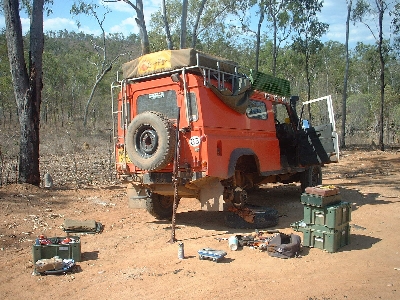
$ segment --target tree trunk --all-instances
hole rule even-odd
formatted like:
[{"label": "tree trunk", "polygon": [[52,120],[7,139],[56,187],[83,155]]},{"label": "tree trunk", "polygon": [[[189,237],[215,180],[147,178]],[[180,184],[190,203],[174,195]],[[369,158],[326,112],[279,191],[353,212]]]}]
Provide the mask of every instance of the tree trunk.
[{"label": "tree trunk", "polygon": [[142,55],[150,53],[150,47],[148,35],[144,17],[143,8],[143,4],[142,0],[136,0],[138,9],[137,12],[137,17],[135,20],[139,27],[142,44]]},{"label": "tree trunk", "polygon": [[169,24],[168,22],[166,10],[166,5],[165,0],[162,0],[162,13],[164,21],[165,32],[166,36],[167,48],[170,50],[174,49],[173,48],[173,44],[170,32]]},{"label": "tree trunk", "polygon": [[259,62],[259,58],[261,39],[261,27],[264,20],[264,12],[265,10],[263,6],[261,4],[260,7],[260,15],[258,23],[257,31],[256,42],[255,63],[255,71],[258,72]]},{"label": "tree trunk", "polygon": [[182,9],[181,28],[180,47],[180,49],[185,49],[186,47],[187,26],[187,16],[188,4],[188,0],[183,0],[182,5]]},{"label": "tree trunk", "polygon": [[346,117],[347,113],[346,109],[347,103],[347,89],[348,83],[349,61],[349,48],[348,44],[349,38],[349,31],[350,19],[352,7],[352,0],[349,0],[348,3],[347,9],[346,30],[345,50],[346,52],[346,61],[344,79],[343,91],[342,106],[342,118],[341,131],[340,146],[341,148],[345,148],[346,122]]},{"label": "tree trunk", "polygon": [[110,64],[107,69],[103,70],[101,74],[99,75],[98,76],[93,86],[89,97],[85,107],[84,118],[83,124],[86,129],[87,122],[87,120],[89,109],[89,107],[92,101],[96,90],[101,81],[107,73],[111,70],[112,66],[111,64]]},{"label": "tree trunk", "polygon": [[273,76],[276,76],[277,56],[278,49],[277,48],[277,29],[278,31],[277,25],[278,19],[277,21],[277,17],[274,6],[271,2],[270,7],[270,17],[272,18],[273,22],[273,57],[272,70]]},{"label": "tree trunk", "polygon": [[377,2],[379,13],[379,37],[378,46],[380,61],[380,68],[381,66],[380,75],[380,104],[379,137],[379,147],[381,151],[384,151],[384,139],[383,141],[384,135],[384,98],[385,82],[384,78],[385,72],[385,65],[382,46],[383,46],[383,23],[384,9],[383,5],[384,5],[382,0],[377,0]]},{"label": "tree trunk", "polygon": [[44,40],[43,31],[43,10],[44,0],[33,0],[30,34],[29,75],[25,63],[21,21],[19,13],[19,1],[9,1],[5,0],[3,4],[5,16],[7,45],[11,72],[18,112],[20,127],[19,177],[17,182],[40,185],[39,156],[39,136],[40,114],[41,95],[42,85],[42,57]]},{"label": "tree trunk", "polygon": [[192,48],[195,48],[197,43],[197,33],[200,21],[201,16],[205,6],[205,4],[207,0],[202,0],[196,19],[195,23],[193,27],[192,38]]},{"label": "tree trunk", "polygon": [[309,48],[308,47],[307,43],[306,41],[305,58],[305,70],[306,74],[307,90],[307,101],[310,101],[311,99],[311,83],[309,66],[310,58]]},{"label": "tree trunk", "polygon": [[[143,1],[141,0],[136,0],[136,5],[134,4],[129,0],[115,0],[118,1],[122,1],[126,3],[132,7],[136,12],[137,16],[135,19],[135,21],[139,28],[139,32],[141,40],[142,55],[150,53],[150,47],[148,35],[144,17],[143,6]],[[108,1],[111,2],[115,2],[113,1]]]}]

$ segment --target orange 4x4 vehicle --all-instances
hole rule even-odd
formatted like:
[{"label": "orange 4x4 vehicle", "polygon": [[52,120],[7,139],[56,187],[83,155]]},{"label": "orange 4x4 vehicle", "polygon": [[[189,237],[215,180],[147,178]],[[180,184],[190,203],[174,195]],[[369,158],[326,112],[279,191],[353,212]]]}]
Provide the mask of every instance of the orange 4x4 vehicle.
[{"label": "orange 4x4 vehicle", "polygon": [[238,72],[237,63],[204,54],[192,49],[183,49],[157,52],[140,57],[123,65],[123,80],[113,84],[113,90],[118,89],[118,98],[113,105],[116,170],[119,178],[128,183],[127,190],[129,206],[135,208],[145,208],[157,218],[163,219],[172,217],[174,197],[194,197],[199,199],[203,210],[224,210],[231,206],[242,207],[247,203],[247,190],[266,183],[284,183],[301,182],[301,188],[322,184],[321,165],[338,161],[338,148],[331,100],[329,96],[303,103],[300,115],[296,114],[296,102],[299,97],[290,97],[290,89],[288,81],[253,72],[249,77]]}]

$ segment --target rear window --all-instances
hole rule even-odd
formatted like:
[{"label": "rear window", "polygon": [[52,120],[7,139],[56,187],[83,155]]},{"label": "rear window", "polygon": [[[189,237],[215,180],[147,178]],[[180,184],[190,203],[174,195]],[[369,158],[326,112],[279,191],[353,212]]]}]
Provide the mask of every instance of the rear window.
[{"label": "rear window", "polygon": [[159,112],[166,116],[170,119],[176,119],[178,115],[177,96],[176,92],[173,90],[166,91],[142,95],[137,98],[137,115],[146,111],[154,111]]}]

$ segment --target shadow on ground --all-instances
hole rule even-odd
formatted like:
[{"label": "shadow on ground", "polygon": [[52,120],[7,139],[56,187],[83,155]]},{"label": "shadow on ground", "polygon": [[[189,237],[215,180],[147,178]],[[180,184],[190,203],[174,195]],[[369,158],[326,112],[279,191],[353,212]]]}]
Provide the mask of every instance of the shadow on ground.
[{"label": "shadow on ground", "polygon": [[[298,186],[292,185],[283,185],[270,188],[261,188],[249,194],[249,202],[253,205],[266,206],[277,210],[279,214],[279,220],[277,225],[269,229],[279,229],[290,228],[290,224],[303,219],[304,213],[304,205],[300,202],[301,192]],[[237,229],[226,226],[225,219],[227,212],[197,211],[179,211],[179,207],[176,219],[176,226],[190,226],[197,227],[207,230],[225,231],[225,233],[245,233],[252,229]],[[356,190],[344,188],[340,187],[340,192],[342,196],[342,201],[352,203],[352,212],[364,205],[383,205],[392,203],[392,201],[378,199],[380,194],[376,193],[364,194]],[[165,224],[165,230],[170,229],[171,221],[154,221],[151,223],[161,224]],[[372,243],[377,241],[370,241]]]}]

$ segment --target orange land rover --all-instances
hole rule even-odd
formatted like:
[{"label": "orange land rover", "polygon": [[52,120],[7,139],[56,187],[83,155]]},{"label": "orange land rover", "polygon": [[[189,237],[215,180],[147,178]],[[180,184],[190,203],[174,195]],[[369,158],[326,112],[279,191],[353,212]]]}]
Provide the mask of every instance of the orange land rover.
[{"label": "orange land rover", "polygon": [[118,177],[127,183],[127,193],[130,207],[145,208],[156,218],[164,219],[172,217],[174,197],[194,197],[199,199],[203,210],[224,210],[231,206],[241,207],[246,204],[247,190],[265,183],[283,183],[300,182],[302,188],[322,184],[321,165],[338,161],[337,137],[330,96],[304,102],[299,116],[296,112],[297,97],[290,97],[290,89],[288,81],[253,71],[250,76],[239,73],[238,66],[235,62],[205,54],[193,49],[163,51],[142,56],[123,65],[123,80],[113,84],[112,89],[118,89],[118,96],[113,99],[114,131],[116,167]]}]

